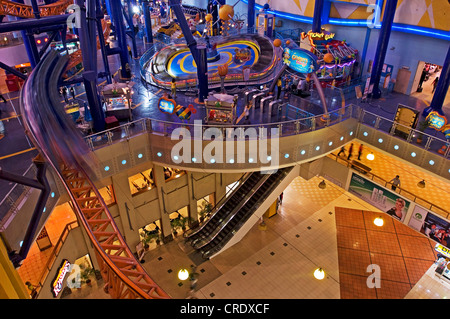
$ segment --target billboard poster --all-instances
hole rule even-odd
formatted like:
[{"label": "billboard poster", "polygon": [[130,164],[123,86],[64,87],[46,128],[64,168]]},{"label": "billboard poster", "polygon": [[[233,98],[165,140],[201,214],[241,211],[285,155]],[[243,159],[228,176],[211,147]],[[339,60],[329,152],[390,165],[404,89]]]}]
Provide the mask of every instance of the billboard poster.
[{"label": "billboard poster", "polygon": [[442,218],[437,216],[436,215],[421,207],[416,205],[409,221],[408,226],[418,231],[442,245],[450,249],[450,222],[449,222]]},{"label": "billboard poster", "polygon": [[315,71],[318,69],[317,58],[315,55],[310,52],[299,48],[295,49],[285,48],[283,56],[283,62],[289,67],[293,70],[303,74],[307,74]]},{"label": "billboard poster", "polygon": [[356,196],[360,198],[400,221],[403,221],[410,206],[410,202],[397,195],[397,193],[390,191],[378,185],[373,182],[353,173],[351,179],[348,191]]}]

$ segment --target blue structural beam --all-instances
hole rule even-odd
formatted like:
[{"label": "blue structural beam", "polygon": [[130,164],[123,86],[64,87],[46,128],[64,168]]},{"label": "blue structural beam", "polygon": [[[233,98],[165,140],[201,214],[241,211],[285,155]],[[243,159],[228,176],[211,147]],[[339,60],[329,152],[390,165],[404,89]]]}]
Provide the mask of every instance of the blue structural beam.
[{"label": "blue structural beam", "polygon": [[131,78],[131,70],[129,64],[128,50],[127,49],[126,33],[123,16],[122,6],[120,1],[114,0],[105,0],[109,7],[111,12],[111,17],[115,31],[116,38],[118,42],[120,50],[119,55],[121,64],[120,75],[120,79],[127,79]]},{"label": "blue structural beam", "polygon": [[439,114],[444,115],[442,109],[450,84],[450,47],[449,47],[440,75],[430,106],[430,107],[423,111],[425,116],[428,113],[433,110],[438,112]]},{"label": "blue structural beam", "polygon": [[379,88],[379,84],[388,46],[389,41],[394,18],[398,0],[387,0],[385,6],[384,14],[375,55],[374,60],[374,64],[372,70],[370,82],[373,86],[372,94],[372,98],[379,99],[381,95],[381,91]]},{"label": "blue structural beam", "polygon": [[100,0],[96,0],[96,14],[97,16],[96,21],[97,29],[101,51],[102,58],[106,79],[108,84],[112,83],[111,73],[109,65],[108,56],[106,50],[106,45],[103,33],[103,30],[101,22],[101,18],[103,15]]},{"label": "blue structural beam", "polygon": [[125,19],[129,27],[130,31],[130,35],[132,42],[133,54],[136,59],[138,56],[137,50],[136,39],[137,34],[135,31],[133,21],[133,6],[131,2],[131,0],[127,0],[128,14],[129,15],[124,14]]},{"label": "blue structural beam", "polygon": [[249,31],[252,31],[255,26],[255,9],[256,7],[255,0],[248,0],[248,10],[247,14],[248,28]]},{"label": "blue structural beam", "polygon": [[[99,132],[105,130],[105,120],[97,88],[97,58],[96,53],[97,49],[96,38],[95,13],[95,3],[92,1],[87,1],[88,7],[84,7],[84,0],[76,0],[76,4],[80,6],[81,10],[78,32],[80,40],[80,47],[82,55],[84,69],[83,76],[83,80],[86,96],[91,114],[93,119],[93,127],[94,131]],[[86,17],[86,10],[88,15]]]},{"label": "blue structural beam", "polygon": [[314,11],[312,28],[312,32],[316,32],[319,33],[321,32],[322,23],[322,19],[324,6],[324,0],[315,0],[315,4]]},{"label": "blue structural beam", "polygon": [[148,0],[143,0],[142,3],[142,8],[144,16],[145,27],[145,31],[146,39],[148,43],[153,43],[153,35],[152,30],[151,17],[150,8]]},{"label": "blue structural beam", "polygon": [[187,43],[187,45],[197,65],[197,72],[199,92],[198,100],[202,103],[208,94],[208,86],[207,65],[204,65],[207,63],[207,59],[202,57],[197,47],[197,43],[192,34],[188,25],[181,6],[181,0],[169,0],[169,5],[172,9],[176,16],[179,24]]}]

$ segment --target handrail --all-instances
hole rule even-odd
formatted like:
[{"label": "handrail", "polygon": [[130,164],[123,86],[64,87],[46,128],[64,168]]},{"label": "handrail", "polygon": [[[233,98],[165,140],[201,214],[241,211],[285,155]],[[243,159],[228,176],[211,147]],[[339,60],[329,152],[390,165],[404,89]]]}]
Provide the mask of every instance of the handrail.
[{"label": "handrail", "polygon": [[[281,179],[285,178],[292,169],[292,167],[289,167],[282,170],[278,171],[280,174],[276,178],[275,182],[275,186],[264,191],[263,195],[258,198],[258,199],[252,207],[258,209],[262,202],[266,201],[266,194],[269,193],[269,194],[273,192],[275,188],[279,185]],[[202,253],[202,257],[205,258],[209,255],[220,250],[229,241],[224,239],[230,238],[232,233],[234,235],[233,231],[229,231],[225,236],[219,244]],[[234,217],[239,211],[237,211],[222,227],[212,239],[208,243],[208,244],[213,241],[215,237],[219,235],[224,228]],[[248,220],[248,217],[245,221],[239,220],[237,224],[234,226],[233,230],[240,229],[244,223]],[[258,188],[259,189],[272,175],[268,175],[268,176],[265,180]],[[251,197],[246,199],[245,203],[251,198]]]},{"label": "handrail", "polygon": [[[412,200],[416,203],[420,203],[423,207],[424,206],[421,202],[425,203],[429,205],[429,209],[449,220],[450,212],[444,209],[439,206],[434,204],[427,200],[397,185],[397,189],[399,189],[399,194],[404,193],[411,196],[411,197],[404,196]],[[393,184],[391,183],[380,176],[373,173],[367,170],[362,167],[357,168],[365,171],[365,175],[369,176],[372,182],[375,178],[385,183],[382,186],[386,187]],[[352,162],[344,158],[338,157],[335,153],[330,153],[329,156],[334,157],[336,162],[339,160],[346,162],[346,167],[352,167]],[[438,210],[439,211],[433,211],[433,207]],[[420,202],[417,201],[420,200]]]},{"label": "handrail", "polygon": [[205,219],[200,227],[193,229],[191,229],[184,233],[184,236],[187,240],[191,239],[188,237],[194,236],[199,233],[214,216],[222,207],[226,202],[226,200],[229,196],[233,196],[237,191],[251,175],[251,174],[253,174],[248,172],[243,174],[237,182],[239,182],[239,186],[226,192],[211,210],[207,215],[208,219]]},{"label": "handrail", "polygon": [[65,240],[68,236],[70,231],[75,228],[79,227],[78,221],[74,221],[67,224],[64,228],[50,255],[48,260],[45,265],[42,273],[39,280],[38,285],[36,288],[36,295],[34,298],[38,297],[41,290],[48,275],[52,268],[54,263],[60,252]]},{"label": "handrail", "polygon": [[271,174],[267,174],[263,176],[251,190],[244,198],[242,198],[238,205],[236,205],[233,209],[219,225],[215,228],[213,232],[206,237],[201,239],[200,245],[198,241],[192,246],[196,249],[200,249],[204,247],[213,241],[222,231],[227,225],[240,211],[247,203],[252,197],[264,184],[269,178]]}]

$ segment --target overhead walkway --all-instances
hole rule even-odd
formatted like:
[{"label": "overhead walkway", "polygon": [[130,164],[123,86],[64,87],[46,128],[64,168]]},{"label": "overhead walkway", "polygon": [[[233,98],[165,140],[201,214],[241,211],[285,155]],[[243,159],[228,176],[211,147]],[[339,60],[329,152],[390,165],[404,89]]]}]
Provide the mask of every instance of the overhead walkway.
[{"label": "overhead walkway", "polygon": [[68,60],[67,56],[60,56],[56,51],[51,51],[40,62],[25,84],[21,98],[21,109],[27,131],[31,140],[61,180],[70,197],[79,220],[86,231],[96,252],[97,258],[102,276],[106,284],[104,288],[113,298],[123,299],[127,298],[162,299],[171,298],[153,280],[145,271],[127,245],[106,205],[90,177],[89,165],[95,165],[94,161],[88,161],[89,155],[84,148],[84,144],[79,133],[67,119],[61,106],[60,99],[57,89],[57,83],[63,73]]}]

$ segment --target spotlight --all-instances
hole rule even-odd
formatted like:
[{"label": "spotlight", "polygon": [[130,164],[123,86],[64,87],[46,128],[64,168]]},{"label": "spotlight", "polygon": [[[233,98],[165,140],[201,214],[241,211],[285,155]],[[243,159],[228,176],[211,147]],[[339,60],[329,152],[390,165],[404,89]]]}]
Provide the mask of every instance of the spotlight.
[{"label": "spotlight", "polygon": [[322,268],[317,268],[314,272],[314,277],[319,280],[320,280],[324,279],[325,275],[325,273]]},{"label": "spotlight", "polygon": [[324,189],[326,188],[326,184],[324,180],[322,180],[318,185],[319,188]]},{"label": "spotlight", "polygon": [[367,159],[371,161],[374,160],[374,155],[372,152],[366,156]]},{"label": "spotlight", "polygon": [[425,186],[425,181],[423,180],[419,182],[418,182],[417,186],[420,188],[425,188],[426,184]]},{"label": "spotlight", "polygon": [[383,218],[382,217],[378,217],[374,219],[374,223],[375,225],[380,227],[383,226],[384,222]]}]

